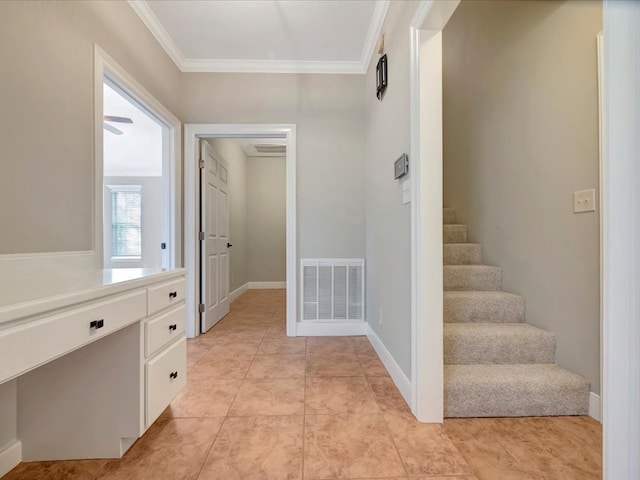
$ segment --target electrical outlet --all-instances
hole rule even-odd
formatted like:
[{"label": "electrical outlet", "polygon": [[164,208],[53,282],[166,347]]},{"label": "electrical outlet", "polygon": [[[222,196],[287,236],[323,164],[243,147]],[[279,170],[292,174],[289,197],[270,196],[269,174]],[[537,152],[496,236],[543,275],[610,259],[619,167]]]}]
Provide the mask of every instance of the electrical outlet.
[{"label": "electrical outlet", "polygon": [[382,326],[383,324],[383,312],[381,308],[379,308],[378,317],[378,325]]},{"label": "electrical outlet", "polygon": [[574,192],[574,213],[591,212],[595,211],[595,189],[590,189],[588,190],[578,191]]}]

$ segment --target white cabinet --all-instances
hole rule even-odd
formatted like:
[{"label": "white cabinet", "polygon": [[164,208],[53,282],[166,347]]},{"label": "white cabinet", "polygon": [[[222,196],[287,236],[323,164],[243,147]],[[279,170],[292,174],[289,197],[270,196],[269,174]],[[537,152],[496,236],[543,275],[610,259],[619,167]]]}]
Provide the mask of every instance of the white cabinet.
[{"label": "white cabinet", "polygon": [[[137,269],[72,271],[51,272],[51,279],[44,279],[42,274],[13,283],[11,292],[0,299],[0,440],[15,437],[8,445],[0,445],[0,477],[21,460],[53,460],[120,457],[157,418],[186,383],[186,349],[184,292],[184,269],[168,271]],[[48,293],[39,295],[33,285],[45,286]]]},{"label": "white cabinet", "polygon": [[142,289],[127,294],[119,295],[66,310],[44,314],[0,329],[0,350],[2,357],[0,364],[0,383],[8,380],[111,333],[146,317],[146,292]]},{"label": "white cabinet", "polygon": [[156,353],[163,347],[184,336],[185,326],[185,309],[184,304],[157,315],[145,322],[145,356],[150,357]]},{"label": "white cabinet", "polygon": [[184,304],[185,280],[182,278],[159,284],[148,288],[148,314],[151,315],[173,305]]},{"label": "white cabinet", "polygon": [[186,338],[182,337],[161,352],[146,363],[145,371],[146,377],[146,423],[147,427],[151,425],[185,385],[186,381]]},{"label": "white cabinet", "polygon": [[176,396],[186,383],[186,351],[184,293],[184,277],[175,280],[152,286],[148,288],[148,313],[154,316],[145,321],[144,335],[145,339],[145,428],[149,427]]}]

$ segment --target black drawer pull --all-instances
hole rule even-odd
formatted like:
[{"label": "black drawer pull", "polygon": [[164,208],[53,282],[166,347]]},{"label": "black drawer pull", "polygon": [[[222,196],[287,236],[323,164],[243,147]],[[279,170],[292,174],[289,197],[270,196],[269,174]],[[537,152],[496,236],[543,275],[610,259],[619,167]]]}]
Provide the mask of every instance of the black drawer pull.
[{"label": "black drawer pull", "polygon": [[172,331],[176,331],[177,329],[177,324],[172,324],[170,325],[169,326],[169,330]]},{"label": "black drawer pull", "polygon": [[101,320],[94,320],[90,322],[90,328],[95,328],[96,330],[102,328],[104,325],[104,319],[99,319]]},{"label": "black drawer pull", "polygon": [[173,298],[177,298],[177,291],[174,291],[169,293],[169,297],[170,299]]},{"label": "black drawer pull", "polygon": [[170,376],[170,379],[176,379],[178,377],[178,373],[176,370],[175,372],[171,372],[169,376]]}]

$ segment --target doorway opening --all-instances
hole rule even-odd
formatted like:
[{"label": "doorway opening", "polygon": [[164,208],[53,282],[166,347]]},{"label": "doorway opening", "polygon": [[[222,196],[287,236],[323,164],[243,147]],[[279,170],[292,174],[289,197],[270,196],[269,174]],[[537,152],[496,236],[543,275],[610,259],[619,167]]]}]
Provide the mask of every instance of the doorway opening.
[{"label": "doorway opening", "polygon": [[229,312],[231,302],[250,289],[284,289],[286,284],[286,145],[282,138],[217,138],[200,138],[200,236],[205,238],[200,243],[200,333],[205,333]]},{"label": "doorway opening", "polygon": [[[185,192],[190,192],[185,198],[185,265],[188,269],[186,298],[187,310],[187,336],[194,337],[208,330],[228,312],[228,303],[249,289],[286,288],[286,327],[288,336],[296,336],[296,323],[297,285],[295,155],[295,125],[246,125],[188,124],[185,128]],[[242,206],[243,182],[246,205]],[[247,194],[249,182],[252,186],[251,195]],[[246,262],[252,258],[259,261]],[[247,230],[242,230],[243,221]]]}]

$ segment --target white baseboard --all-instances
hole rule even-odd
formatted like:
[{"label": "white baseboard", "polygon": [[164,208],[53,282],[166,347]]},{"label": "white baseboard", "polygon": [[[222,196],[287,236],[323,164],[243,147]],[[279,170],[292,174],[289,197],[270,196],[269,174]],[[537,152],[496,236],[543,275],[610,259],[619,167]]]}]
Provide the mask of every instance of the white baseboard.
[{"label": "white baseboard", "polygon": [[411,406],[411,383],[400,367],[374,331],[367,323],[366,325],[366,334],[377,353],[398,389],[409,406]]},{"label": "white baseboard", "polygon": [[601,400],[600,396],[590,391],[589,402],[589,416],[593,418],[599,422],[601,422],[602,415],[601,404]]},{"label": "white baseboard", "polygon": [[355,336],[366,335],[366,323],[362,321],[357,322],[351,321],[334,321],[330,322],[310,321],[296,322],[296,336]]},{"label": "white baseboard", "polygon": [[249,283],[245,283],[245,284],[236,289],[229,294],[229,299],[231,302],[244,293],[249,290]]},{"label": "white baseboard", "polygon": [[5,475],[22,461],[22,446],[20,441],[16,439],[16,441],[6,448],[0,452],[0,477]]},{"label": "white baseboard", "polygon": [[286,289],[286,281],[276,281],[274,282],[248,282],[248,289]]}]

